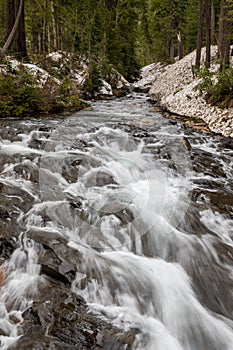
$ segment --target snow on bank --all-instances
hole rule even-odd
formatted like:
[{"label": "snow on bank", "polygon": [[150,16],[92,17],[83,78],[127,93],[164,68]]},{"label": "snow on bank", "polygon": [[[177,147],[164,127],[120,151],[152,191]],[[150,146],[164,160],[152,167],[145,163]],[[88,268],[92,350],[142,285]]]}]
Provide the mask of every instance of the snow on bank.
[{"label": "snow on bank", "polygon": [[[0,64],[0,76],[11,75],[23,69],[24,72],[31,74],[31,76],[35,78],[35,84],[39,87],[43,88],[47,82],[54,87],[58,87],[63,83],[64,78],[68,77],[72,83],[72,86],[77,93],[81,96],[89,97],[85,85],[90,77],[90,63],[88,59],[70,53],[60,51],[58,52],[52,52],[45,57],[41,62],[48,66],[46,69],[41,68],[34,64],[22,63],[15,59],[9,56],[5,57],[7,64]],[[102,83],[100,90],[94,93],[94,97],[99,98],[107,98],[115,96],[122,96],[129,90],[130,84],[117,70],[112,67],[111,71],[105,79],[101,79]],[[98,68],[101,69],[100,65]]]},{"label": "snow on bank", "polygon": [[[162,107],[166,108],[169,112],[178,114],[182,116],[191,117],[197,117],[205,121],[211,130],[216,133],[220,133],[225,136],[229,136],[233,137],[233,108],[227,109],[221,109],[206,103],[204,99],[195,88],[201,80],[196,78],[195,79],[193,72],[193,67],[195,63],[195,58],[196,52],[194,51],[179,61],[171,65],[167,66],[165,72],[157,76],[149,92],[151,99],[158,102]],[[211,56],[214,57],[217,53],[217,47],[213,46],[211,49]],[[205,48],[202,51],[202,62],[205,62]]]},{"label": "snow on bank", "polygon": [[[20,68],[23,68],[35,78],[39,87],[43,87],[47,82],[49,80],[56,85],[60,85],[60,81],[54,77],[50,75],[47,71],[39,67],[34,64],[24,63],[22,63],[15,59],[13,59],[9,57],[8,62],[13,70],[20,71]],[[2,72],[3,73],[7,74],[7,69],[5,66],[5,72],[3,69]]]}]

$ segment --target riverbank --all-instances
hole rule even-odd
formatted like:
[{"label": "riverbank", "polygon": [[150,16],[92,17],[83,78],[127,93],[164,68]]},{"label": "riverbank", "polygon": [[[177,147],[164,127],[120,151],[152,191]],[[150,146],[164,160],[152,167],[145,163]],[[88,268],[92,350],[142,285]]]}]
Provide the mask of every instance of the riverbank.
[{"label": "riverbank", "polygon": [[[144,68],[141,81],[137,82],[136,88],[144,90],[144,86],[148,90],[151,100],[155,102],[161,109],[184,118],[189,118],[192,123],[192,119],[197,120],[201,119],[208,127],[212,132],[220,134],[227,137],[233,137],[233,108],[224,109],[208,104],[200,93],[197,88],[201,81],[194,73],[193,67],[195,63],[195,50],[181,60],[173,64],[164,67],[160,65],[156,64]],[[211,57],[216,57],[217,51],[217,47],[213,46],[211,49]],[[205,48],[202,51],[202,65],[205,59]],[[211,69],[216,69],[216,65],[212,65]]]},{"label": "riverbank", "polygon": [[95,62],[76,54],[65,52],[54,52],[44,57],[38,56],[32,57],[30,63],[21,62],[11,57],[5,57],[3,61],[0,65],[0,118],[15,117],[22,118],[36,116],[44,114],[51,114],[63,112],[76,112],[89,106],[88,101],[98,99],[108,99],[125,95],[129,90],[130,84],[114,67],[106,63]]}]

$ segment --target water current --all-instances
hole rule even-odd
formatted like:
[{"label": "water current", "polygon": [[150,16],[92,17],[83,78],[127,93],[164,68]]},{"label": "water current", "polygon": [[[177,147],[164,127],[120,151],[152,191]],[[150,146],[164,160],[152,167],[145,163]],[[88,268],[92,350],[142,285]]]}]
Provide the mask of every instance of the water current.
[{"label": "water current", "polygon": [[232,143],[224,138],[199,131],[190,130],[185,124],[164,118],[161,114],[152,111],[153,107],[145,94],[131,94],[121,99],[95,102],[90,109],[68,116],[59,116],[37,119],[1,121],[0,146],[1,237],[12,241],[13,249],[8,255],[1,258],[0,277],[0,349],[11,349],[25,332],[21,328],[25,313],[48,283],[48,263],[42,262],[47,249],[53,250],[62,258],[63,264],[74,266],[75,273],[70,282],[70,291],[84,298],[88,305],[90,312],[123,332],[134,332],[134,340],[129,348],[125,345],[124,349],[149,350],[233,350],[233,220],[233,154]]}]

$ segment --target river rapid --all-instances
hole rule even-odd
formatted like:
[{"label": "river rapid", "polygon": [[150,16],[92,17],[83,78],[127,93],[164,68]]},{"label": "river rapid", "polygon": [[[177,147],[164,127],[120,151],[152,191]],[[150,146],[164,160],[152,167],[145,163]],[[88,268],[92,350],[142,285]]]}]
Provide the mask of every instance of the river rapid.
[{"label": "river rapid", "polygon": [[[221,137],[187,128],[185,124],[164,118],[161,114],[152,112],[152,107],[146,95],[133,93],[121,99],[95,102],[90,109],[76,113],[69,117],[59,116],[52,118],[21,120],[2,120],[0,135],[0,232],[1,236],[0,263],[0,349],[88,349],[183,350],[233,350],[233,172],[233,151],[232,142]],[[115,340],[106,340],[106,334]]]}]

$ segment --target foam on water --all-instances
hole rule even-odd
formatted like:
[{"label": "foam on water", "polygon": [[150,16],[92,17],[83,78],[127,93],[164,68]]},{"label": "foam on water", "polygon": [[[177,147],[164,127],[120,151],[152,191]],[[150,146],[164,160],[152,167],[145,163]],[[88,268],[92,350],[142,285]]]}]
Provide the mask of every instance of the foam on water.
[{"label": "foam on water", "polygon": [[[134,99],[118,100],[114,102],[97,102],[92,111],[83,111],[60,124],[50,138],[37,131],[19,135],[23,141],[11,142],[1,142],[0,152],[5,155],[22,154],[34,158],[16,162],[39,170],[39,190],[29,178],[17,177],[14,164],[6,163],[0,181],[3,185],[25,191],[35,200],[27,212],[22,212],[17,222],[26,229],[17,240],[18,247],[4,266],[7,280],[1,289],[0,312],[1,317],[0,328],[5,330],[6,336],[1,336],[1,349],[8,349],[18,336],[18,325],[10,322],[10,313],[18,313],[19,323],[24,310],[30,306],[45,280],[40,274],[38,254],[43,244],[62,245],[77,253],[72,256],[72,263],[76,265],[77,273],[71,289],[82,295],[89,305],[91,311],[123,330],[130,331],[133,327],[137,332],[133,348],[139,350],[233,350],[233,333],[230,321],[207,308],[201,296],[200,290],[221,301],[221,296],[207,284],[199,285],[193,277],[196,273],[204,280],[203,271],[212,278],[215,265],[232,280],[232,267],[220,261],[214,246],[217,240],[232,247],[232,220],[220,213],[191,201],[191,195],[198,181],[222,184],[225,180],[210,173],[206,174],[198,173],[193,169],[190,154],[184,147],[182,140],[185,131],[178,133],[176,128],[160,117],[152,114],[141,95]],[[209,140],[199,141],[195,137],[191,142],[195,151],[206,152],[219,160],[228,180],[232,180],[231,163],[227,151],[221,159],[220,152]],[[35,139],[44,141],[45,147],[41,151],[30,147],[30,142]],[[137,135],[146,130],[150,142]],[[147,127],[144,131],[142,120],[146,117]],[[223,299],[220,310],[224,310]]]}]

